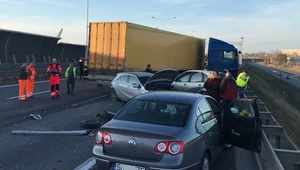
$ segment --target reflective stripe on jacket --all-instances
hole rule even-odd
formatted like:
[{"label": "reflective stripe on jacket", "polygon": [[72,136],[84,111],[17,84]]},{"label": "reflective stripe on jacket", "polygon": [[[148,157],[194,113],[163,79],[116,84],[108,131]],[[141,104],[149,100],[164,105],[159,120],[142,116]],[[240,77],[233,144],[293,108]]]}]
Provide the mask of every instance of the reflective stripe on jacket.
[{"label": "reflective stripe on jacket", "polygon": [[[65,75],[66,78],[68,78],[69,71],[70,67],[69,66],[66,70]],[[73,67],[74,79],[76,76],[76,67]]]},{"label": "reflective stripe on jacket", "polygon": [[245,87],[247,84],[250,77],[248,76],[244,76],[244,74],[242,73],[240,73],[236,81],[237,85],[237,86],[241,87]]}]

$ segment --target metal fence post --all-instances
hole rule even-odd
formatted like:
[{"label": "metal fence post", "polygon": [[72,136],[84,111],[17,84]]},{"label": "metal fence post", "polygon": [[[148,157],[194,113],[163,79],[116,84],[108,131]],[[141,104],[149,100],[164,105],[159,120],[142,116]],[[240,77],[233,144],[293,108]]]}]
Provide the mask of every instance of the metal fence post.
[{"label": "metal fence post", "polygon": [[281,136],[280,135],[276,135],[276,149],[281,149]]},{"label": "metal fence post", "polygon": [[29,63],[30,63],[30,60],[28,55],[26,53],[26,62]]},{"label": "metal fence post", "polygon": [[12,54],[13,59],[13,63],[16,64],[17,64],[17,62],[15,54]]},{"label": "metal fence post", "polygon": [[34,53],[33,55],[32,53],[32,61],[36,62],[35,57]]},{"label": "metal fence post", "polygon": [[44,63],[47,64],[46,56],[44,55],[43,54]]}]

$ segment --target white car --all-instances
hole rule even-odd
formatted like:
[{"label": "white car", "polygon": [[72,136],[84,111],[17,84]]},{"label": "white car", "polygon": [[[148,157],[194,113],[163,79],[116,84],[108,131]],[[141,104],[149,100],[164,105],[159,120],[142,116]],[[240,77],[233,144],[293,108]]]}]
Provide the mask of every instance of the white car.
[{"label": "white car", "polygon": [[[201,70],[189,70],[185,72],[184,72],[176,77],[173,83],[171,84],[173,89],[177,91],[197,92],[200,92],[202,89],[205,82],[208,78],[209,73],[210,74],[213,74],[213,71]],[[225,77],[225,73],[220,72],[219,74],[220,78],[224,78]]]},{"label": "white car", "polygon": [[171,84],[174,80],[177,75],[178,75],[178,71],[173,69],[168,68],[159,71],[154,74],[146,72],[128,72],[118,73],[111,83],[111,89],[110,96],[111,100],[116,101],[116,100],[127,101],[136,96],[145,93],[149,91],[162,90],[171,90]]}]

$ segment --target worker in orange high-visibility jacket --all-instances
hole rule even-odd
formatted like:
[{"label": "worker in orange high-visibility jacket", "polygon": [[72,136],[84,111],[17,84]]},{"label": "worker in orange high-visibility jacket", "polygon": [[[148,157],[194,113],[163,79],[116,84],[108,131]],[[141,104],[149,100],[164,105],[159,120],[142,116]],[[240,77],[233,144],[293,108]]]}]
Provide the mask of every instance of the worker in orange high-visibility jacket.
[{"label": "worker in orange high-visibility jacket", "polygon": [[23,63],[21,67],[18,79],[19,87],[19,99],[20,101],[24,101],[26,100],[26,96],[25,93],[28,76],[28,73],[26,69],[27,65],[26,63]]},{"label": "worker in orange high-visibility jacket", "polygon": [[60,64],[58,64],[56,59],[55,57],[52,61],[52,64],[49,65],[47,69],[47,73],[49,73],[50,79],[50,85],[51,89],[50,92],[52,99],[58,98],[60,93],[60,76],[62,72],[62,68],[61,68]]},{"label": "worker in orange high-visibility jacket", "polygon": [[35,75],[36,77],[36,72],[34,66],[35,66],[35,62],[33,62],[35,61],[31,62],[29,66],[26,67],[26,69],[28,73],[27,85],[26,90],[27,98],[33,98],[34,85]]}]

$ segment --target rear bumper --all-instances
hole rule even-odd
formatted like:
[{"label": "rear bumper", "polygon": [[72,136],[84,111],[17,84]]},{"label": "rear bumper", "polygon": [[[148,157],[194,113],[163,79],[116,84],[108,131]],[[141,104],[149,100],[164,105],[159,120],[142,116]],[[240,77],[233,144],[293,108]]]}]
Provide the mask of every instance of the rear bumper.
[{"label": "rear bumper", "polygon": [[[96,159],[96,163],[97,167],[101,169],[102,170],[113,170],[113,163],[115,163],[104,159],[96,158],[94,159]],[[194,165],[193,165],[182,168],[178,168],[174,167],[174,168],[169,167],[167,168],[156,166],[157,167],[146,166],[146,169],[147,170],[192,170],[197,169],[197,166],[198,164]],[[130,163],[126,163],[122,162],[120,163],[129,164],[130,166]],[[145,167],[145,166],[141,165],[137,165],[140,166]],[[132,166],[132,163],[131,164]]]},{"label": "rear bumper", "polygon": [[188,165],[184,167],[173,162],[167,161],[168,162],[163,161],[159,162],[150,162],[126,159],[126,158],[117,157],[105,155],[103,155],[103,149],[101,146],[97,146],[95,145],[93,149],[93,154],[96,160],[97,167],[101,169],[102,170],[113,170],[113,166],[115,162],[130,165],[134,165],[144,167],[146,167],[146,170],[192,170],[197,169],[197,168],[200,164],[200,162],[192,165]]}]

